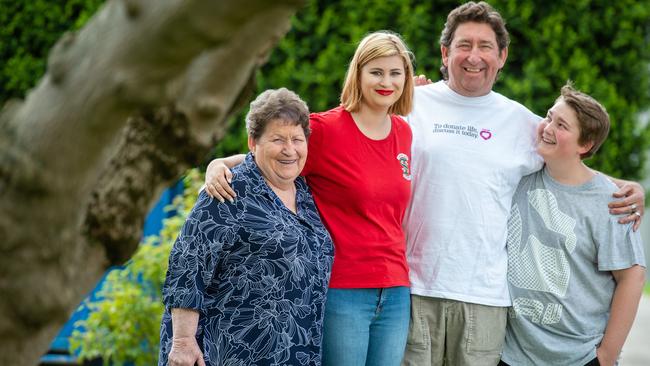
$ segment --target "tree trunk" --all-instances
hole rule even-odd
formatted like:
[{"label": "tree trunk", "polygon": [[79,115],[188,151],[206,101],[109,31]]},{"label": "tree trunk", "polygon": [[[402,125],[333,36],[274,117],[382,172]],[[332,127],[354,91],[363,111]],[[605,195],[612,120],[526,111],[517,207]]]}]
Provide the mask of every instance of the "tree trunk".
[{"label": "tree trunk", "polygon": [[163,188],[179,177],[186,168],[199,162],[222,136],[227,117],[248,101],[254,89],[253,75],[278,40],[289,28],[289,19],[302,1],[241,0],[236,2],[209,0],[113,0],[108,2],[78,34],[65,34],[50,53],[47,73],[25,100],[9,102],[0,115],[0,313],[0,365],[35,365],[60,327],[110,264],[121,263],[133,253],[140,239],[144,216]]}]

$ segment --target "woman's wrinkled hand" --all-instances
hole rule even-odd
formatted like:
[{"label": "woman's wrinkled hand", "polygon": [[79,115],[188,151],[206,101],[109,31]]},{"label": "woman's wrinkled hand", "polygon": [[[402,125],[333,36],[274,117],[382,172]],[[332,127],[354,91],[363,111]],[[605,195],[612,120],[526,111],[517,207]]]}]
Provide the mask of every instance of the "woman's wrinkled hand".
[{"label": "woman's wrinkled hand", "polygon": [[202,353],[196,341],[195,337],[182,337],[178,338],[174,337],[172,341],[172,346],[168,358],[168,366],[194,366],[195,364],[199,366],[206,366]]}]

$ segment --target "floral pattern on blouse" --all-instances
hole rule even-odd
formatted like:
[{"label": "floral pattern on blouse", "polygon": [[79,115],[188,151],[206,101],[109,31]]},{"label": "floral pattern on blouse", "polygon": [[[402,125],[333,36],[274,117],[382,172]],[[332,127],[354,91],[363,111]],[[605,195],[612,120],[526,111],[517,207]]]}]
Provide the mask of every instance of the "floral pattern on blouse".
[{"label": "floral pattern on blouse", "polygon": [[166,365],[173,338],[170,308],[189,308],[200,312],[196,337],[207,365],[321,365],[320,349],[324,308],[333,255],[332,241],[321,221],[310,193],[302,177],[296,179],[296,214],[288,210],[263,179],[250,153],[242,164],[233,169],[233,189],[238,193],[234,203],[220,203],[202,192],[179,234],[170,254],[168,271],[163,290],[163,300],[166,307],[162,322],[159,365]]}]

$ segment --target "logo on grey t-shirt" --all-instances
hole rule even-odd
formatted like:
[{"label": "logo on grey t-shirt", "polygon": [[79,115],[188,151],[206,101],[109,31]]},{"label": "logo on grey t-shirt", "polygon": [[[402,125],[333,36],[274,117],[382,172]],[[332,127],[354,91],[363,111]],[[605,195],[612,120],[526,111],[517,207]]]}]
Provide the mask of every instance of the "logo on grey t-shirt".
[{"label": "logo on grey t-shirt", "polygon": [[[560,249],[545,245],[539,238],[531,234],[528,238],[525,247],[521,249],[522,237],[522,223],[519,208],[515,203],[508,222],[509,230],[507,242],[509,261],[508,278],[511,285],[521,288],[535,291],[548,292],[560,298],[564,297],[568,287],[570,275],[570,267],[564,252]],[[551,192],[545,189],[536,189],[528,192],[528,203],[538,213],[546,228],[564,236],[564,246],[570,255],[575,249],[577,240],[575,230],[576,220],[562,212],[558,207],[556,198]],[[513,300],[512,316],[528,316],[534,323],[551,324],[559,322],[562,314],[562,305],[555,303],[543,304],[540,300],[519,297]]]}]

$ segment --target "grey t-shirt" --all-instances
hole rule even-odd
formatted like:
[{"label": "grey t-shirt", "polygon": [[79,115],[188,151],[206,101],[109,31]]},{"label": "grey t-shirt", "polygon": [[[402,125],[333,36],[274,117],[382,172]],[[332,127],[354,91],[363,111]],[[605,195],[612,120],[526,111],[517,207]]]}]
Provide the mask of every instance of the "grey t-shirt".
[{"label": "grey t-shirt", "polygon": [[629,268],[636,264],[645,266],[643,247],[639,233],[632,230],[632,225],[622,225],[617,222],[618,217],[608,214],[607,205],[617,187],[605,177],[598,174],[585,184],[578,186],[567,186],[554,181],[544,169],[522,178],[514,197],[508,225],[508,282],[513,305],[510,311],[502,360],[511,365],[584,365],[596,357],[596,348],[602,338],[608,320],[611,301],[616,283],[610,271]]}]

